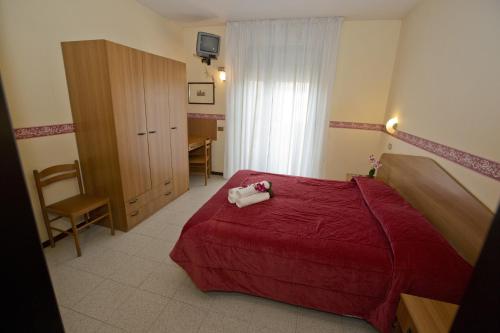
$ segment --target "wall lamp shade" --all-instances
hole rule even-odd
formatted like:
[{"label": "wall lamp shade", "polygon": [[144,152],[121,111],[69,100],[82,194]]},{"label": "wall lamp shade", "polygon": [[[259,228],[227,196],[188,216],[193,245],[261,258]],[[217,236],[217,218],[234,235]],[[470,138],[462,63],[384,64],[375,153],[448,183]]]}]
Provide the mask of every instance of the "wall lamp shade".
[{"label": "wall lamp shade", "polygon": [[219,67],[218,69],[219,73],[219,77],[221,81],[225,81],[226,79],[226,73],[224,67]]},{"label": "wall lamp shade", "polygon": [[392,117],[394,118],[389,119],[386,124],[386,131],[391,134],[393,134],[396,132],[398,123],[398,118],[396,117]]}]

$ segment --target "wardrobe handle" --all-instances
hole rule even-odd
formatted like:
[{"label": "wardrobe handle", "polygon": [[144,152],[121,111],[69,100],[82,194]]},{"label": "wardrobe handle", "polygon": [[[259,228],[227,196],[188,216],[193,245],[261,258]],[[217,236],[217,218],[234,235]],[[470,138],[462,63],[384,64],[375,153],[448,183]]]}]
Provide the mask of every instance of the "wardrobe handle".
[{"label": "wardrobe handle", "polygon": [[132,216],[130,217],[134,217],[138,215],[139,213],[138,209],[137,211],[136,211],[130,215]]},{"label": "wardrobe handle", "polygon": [[140,132],[137,134],[141,136],[147,134],[144,132]]},{"label": "wardrobe handle", "polygon": [[171,127],[171,129],[175,130],[176,129],[178,128],[176,127]]},{"label": "wardrobe handle", "polygon": [[134,199],[129,201],[129,204],[133,204],[137,202],[139,200],[136,198]]},{"label": "wardrobe handle", "polygon": [[154,131],[149,131],[150,134],[152,134],[156,133],[156,130],[152,130]]},{"label": "wardrobe handle", "polygon": [[163,195],[168,196],[172,193],[172,192],[168,191],[170,192],[168,192]]}]

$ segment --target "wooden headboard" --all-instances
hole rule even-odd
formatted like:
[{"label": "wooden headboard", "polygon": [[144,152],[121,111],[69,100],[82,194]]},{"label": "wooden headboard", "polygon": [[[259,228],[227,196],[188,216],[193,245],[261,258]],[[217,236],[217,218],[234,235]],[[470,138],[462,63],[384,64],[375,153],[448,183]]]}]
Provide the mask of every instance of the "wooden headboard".
[{"label": "wooden headboard", "polygon": [[494,214],[481,202],[446,171],[432,159],[426,157],[394,154],[383,154],[381,158],[382,167],[378,170],[377,177],[398,191],[411,205],[422,213],[440,232],[465,260],[474,265],[480,253]]}]

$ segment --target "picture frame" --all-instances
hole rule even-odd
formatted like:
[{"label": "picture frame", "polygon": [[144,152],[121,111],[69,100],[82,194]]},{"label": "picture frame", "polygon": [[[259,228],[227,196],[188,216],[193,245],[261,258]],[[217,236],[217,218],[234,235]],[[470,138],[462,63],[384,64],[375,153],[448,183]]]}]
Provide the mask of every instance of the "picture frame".
[{"label": "picture frame", "polygon": [[211,104],[211,105],[215,104],[215,88],[213,82],[188,82],[188,103],[191,104]]}]

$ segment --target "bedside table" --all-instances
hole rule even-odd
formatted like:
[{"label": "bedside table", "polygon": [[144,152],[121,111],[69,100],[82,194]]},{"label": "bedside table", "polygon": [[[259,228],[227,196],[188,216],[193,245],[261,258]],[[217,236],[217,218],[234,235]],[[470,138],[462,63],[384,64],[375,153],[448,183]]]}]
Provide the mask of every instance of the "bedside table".
[{"label": "bedside table", "polygon": [[405,294],[401,294],[400,302],[397,311],[397,326],[395,332],[412,333],[448,333],[452,324],[456,313],[458,309],[458,305]]},{"label": "bedside table", "polygon": [[355,173],[347,173],[346,176],[346,181],[350,181],[353,177],[362,176],[363,176],[363,175]]}]

